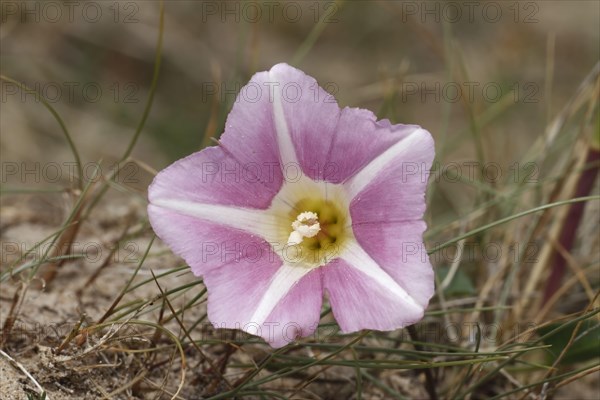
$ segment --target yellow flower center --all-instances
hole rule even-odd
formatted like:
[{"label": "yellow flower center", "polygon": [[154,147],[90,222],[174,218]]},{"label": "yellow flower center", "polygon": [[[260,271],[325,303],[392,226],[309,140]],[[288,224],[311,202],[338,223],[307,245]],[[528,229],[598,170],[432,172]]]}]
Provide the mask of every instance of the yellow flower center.
[{"label": "yellow flower center", "polygon": [[352,237],[351,221],[346,191],[340,185],[303,179],[299,182],[285,184],[271,206],[270,212],[276,216],[277,224],[277,239],[273,246],[275,250],[287,264],[300,267],[313,269],[326,264],[340,255],[348,238]]}]

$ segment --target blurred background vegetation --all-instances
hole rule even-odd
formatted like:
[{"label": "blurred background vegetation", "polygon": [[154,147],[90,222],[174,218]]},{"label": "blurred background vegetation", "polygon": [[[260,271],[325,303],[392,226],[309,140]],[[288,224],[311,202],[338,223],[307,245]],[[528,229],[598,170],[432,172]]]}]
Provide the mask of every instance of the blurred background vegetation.
[{"label": "blurred background vegetation", "polygon": [[[506,165],[522,156],[545,128],[547,121],[563,106],[598,60],[598,3],[591,1],[506,2],[478,2],[476,6],[449,7],[444,2],[356,1],[342,3],[306,1],[268,5],[260,3],[177,1],[166,5],[163,61],[154,106],[135,155],[157,169],[207,144],[206,135],[218,137],[235,94],[254,72],[265,70],[278,62],[293,63],[333,91],[340,104],[374,109],[382,119],[423,125],[446,144],[461,139],[458,134],[468,128],[471,114],[479,117],[492,108],[500,120],[480,127],[485,154]],[[114,150],[130,137],[141,115],[152,76],[158,21],[157,2],[98,2],[98,7],[52,6],[31,2],[6,2],[2,9],[2,72],[6,75],[42,91],[69,124],[78,148],[87,161],[114,157]],[[29,97],[5,89],[2,104],[2,153],[4,160],[56,160],[67,149],[48,114]],[[475,82],[473,101],[455,101],[454,83],[467,90],[466,82]],[[473,144],[466,141],[441,155],[451,158],[472,156]],[[428,94],[414,93],[414,84],[436,92]],[[495,83],[503,90],[497,96]],[[488,94],[482,90],[489,83]]]},{"label": "blurred background vegetation", "polygon": [[[426,321],[497,323],[508,333],[515,324],[556,323],[556,319],[596,307],[599,284],[598,199],[586,203],[584,218],[580,222],[554,209],[465,236],[461,235],[529,209],[598,193],[597,177],[585,194],[575,190],[582,173],[599,167],[584,160],[593,148],[590,139],[598,129],[598,63],[600,59],[600,3],[596,1],[480,1],[476,2],[352,1],[227,2],[178,0],[166,2],[160,70],[150,113],[131,156],[134,180],[121,179],[108,194],[103,213],[133,202],[142,210],[137,217],[144,222],[145,190],[154,173],[175,160],[207,146],[219,137],[237,92],[255,72],[266,70],[278,62],[287,62],[309,74],[336,97],[341,106],[365,107],[394,122],[422,125],[436,138],[437,161],[430,187],[427,244],[433,250],[448,240],[479,249],[473,257],[437,252],[431,256],[438,273],[438,292]],[[161,9],[157,1],[46,2],[4,1],[0,10],[0,71],[3,76],[22,83],[42,95],[65,122],[83,162],[85,179],[93,175],[94,163],[101,162],[103,176],[119,161],[139,126],[152,89]],[[56,231],[76,201],[44,192],[75,187],[68,165],[74,158],[56,121],[35,95],[19,89],[13,81],[1,80],[0,153],[2,164],[3,242],[24,236],[13,229],[28,215],[32,243],[44,237],[35,224],[41,221]],[[571,285],[544,307],[557,288],[544,292],[551,279],[557,241],[570,224],[574,226],[575,243],[567,250],[570,268],[558,277]],[[476,398],[485,398],[519,386],[547,380],[546,369],[532,368],[525,377],[502,374],[505,381],[490,389],[470,387]],[[560,362],[568,361],[561,372],[574,370],[573,363],[584,362],[583,372],[597,371],[597,347],[585,340]],[[442,392],[451,397],[457,381],[469,388],[472,364],[436,375]],[[359,376],[386,396],[419,396],[390,382],[385,372],[375,374],[371,371]],[[545,341],[559,348],[568,347],[574,323],[561,332]],[[591,380],[575,392],[577,398],[597,396],[598,386]],[[597,315],[577,328],[599,337]],[[480,250],[494,243],[505,253],[492,261]],[[56,162],[62,170],[59,179],[49,179],[43,167]],[[162,262],[160,268],[174,267],[176,261]],[[472,350],[475,343],[467,341],[459,345]],[[479,168],[494,164],[494,171]],[[468,307],[455,314],[448,310]],[[569,324],[571,316],[557,323]],[[548,365],[558,359],[554,352]]]}]

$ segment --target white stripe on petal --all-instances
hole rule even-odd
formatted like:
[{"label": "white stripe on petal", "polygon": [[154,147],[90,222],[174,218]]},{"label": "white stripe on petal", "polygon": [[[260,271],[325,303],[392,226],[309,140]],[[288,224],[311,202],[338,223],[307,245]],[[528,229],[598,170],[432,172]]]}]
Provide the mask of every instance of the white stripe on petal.
[{"label": "white stripe on petal", "polygon": [[400,154],[409,151],[412,146],[418,147],[417,141],[424,139],[420,132],[424,132],[428,137],[429,134],[423,129],[418,128],[396,143],[389,148],[370,162],[344,183],[351,200],[358,194],[370,183]]},{"label": "white stripe on petal", "polygon": [[275,72],[272,70],[268,72],[273,90],[273,109],[274,121],[278,145],[282,164],[281,167],[285,174],[285,166],[293,164],[298,165],[298,162],[295,150],[285,117],[282,101],[282,86],[281,82],[277,77]]},{"label": "white stripe on petal", "polygon": [[265,322],[267,317],[270,315],[277,305],[304,276],[314,269],[298,266],[293,266],[284,263],[277,271],[273,277],[266,291],[260,301],[258,306],[250,320],[251,323],[261,324]]},{"label": "white stripe on petal", "polygon": [[382,287],[392,293],[404,302],[407,306],[422,310],[422,308],[397,282],[374,261],[366,252],[355,239],[349,239],[345,246],[340,258],[346,261],[350,266],[363,273],[376,282]]},{"label": "white stripe on petal", "polygon": [[189,201],[169,199],[156,199],[151,204],[185,215],[198,218],[207,221],[227,226],[260,236],[267,241],[276,241],[277,224],[276,217],[262,210],[242,208],[211,204],[198,203]]}]

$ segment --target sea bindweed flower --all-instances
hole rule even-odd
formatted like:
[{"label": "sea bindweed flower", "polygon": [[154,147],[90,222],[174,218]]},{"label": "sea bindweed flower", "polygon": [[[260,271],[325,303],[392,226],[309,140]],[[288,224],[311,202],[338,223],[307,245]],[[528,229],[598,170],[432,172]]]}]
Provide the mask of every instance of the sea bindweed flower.
[{"label": "sea bindweed flower", "polygon": [[149,218],[156,234],[177,254],[184,258],[195,275],[202,276],[208,291],[208,316],[214,327],[237,329],[262,337],[274,347],[280,347],[298,338],[311,335],[316,331],[325,292],[341,331],[347,333],[365,329],[388,331],[404,327],[420,320],[434,291],[433,271],[423,245],[425,194],[428,173],[434,156],[434,144],[431,135],[419,126],[392,124],[387,120],[378,121],[371,111],[355,108],[340,109],[335,101],[313,78],[286,64],[277,64],[269,71],[257,73],[240,92],[229,116],[218,146],[207,148],[176,162],[158,174],[149,188]]}]

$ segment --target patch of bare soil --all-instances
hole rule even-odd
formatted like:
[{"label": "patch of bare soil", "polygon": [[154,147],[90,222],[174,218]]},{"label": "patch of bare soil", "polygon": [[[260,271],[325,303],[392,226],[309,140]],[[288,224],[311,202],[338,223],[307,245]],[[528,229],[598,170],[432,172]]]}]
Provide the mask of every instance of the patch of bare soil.
[{"label": "patch of bare soil", "polygon": [[[178,360],[172,360],[174,344],[151,327],[133,323],[134,319],[158,322],[158,313],[147,306],[148,314],[128,315],[98,330],[86,329],[95,325],[109,309],[134,272],[150,242],[153,233],[143,224],[145,212],[142,200],[98,208],[84,224],[72,245],[73,254],[82,256],[60,266],[55,279],[48,283],[35,278],[24,291],[27,271],[20,276],[16,275],[3,282],[0,300],[0,314],[2,325],[3,349],[45,389],[50,399],[145,398],[144,390],[154,381],[159,387],[165,376],[177,386],[178,379],[173,379],[168,368],[176,373]],[[68,197],[57,194],[43,198],[32,196],[4,199],[0,219],[2,223],[2,273],[26,264],[40,262],[49,245],[43,240],[58,230],[68,208]],[[0,356],[2,399],[25,399],[27,393],[38,393],[33,381],[5,357]],[[182,263],[157,241],[132,284],[149,280],[151,270],[157,274]],[[122,299],[117,308],[137,301],[141,304],[157,297],[161,290],[152,282],[140,286]],[[194,281],[194,277],[185,271],[160,279],[160,284],[172,288]],[[181,301],[189,300],[189,294],[174,300],[173,307],[179,307]],[[144,353],[144,349],[162,346],[167,350]],[[133,236],[122,241],[124,231],[134,232]],[[37,276],[43,276],[46,265],[42,265]],[[18,259],[29,251],[23,261]],[[12,315],[11,308],[19,311]],[[63,342],[67,343],[58,351]]]}]

